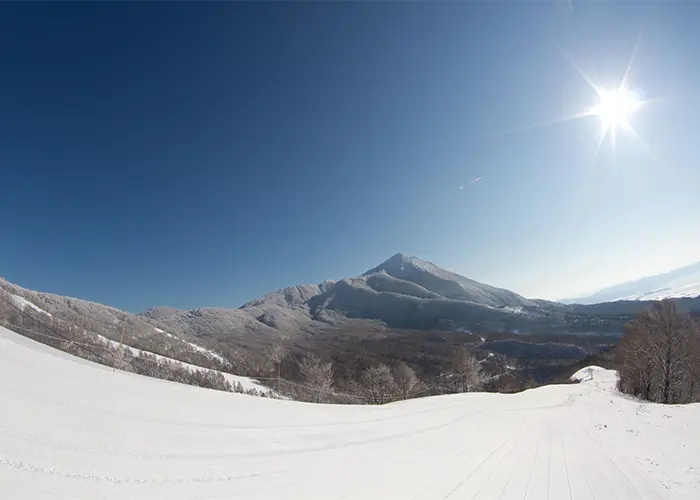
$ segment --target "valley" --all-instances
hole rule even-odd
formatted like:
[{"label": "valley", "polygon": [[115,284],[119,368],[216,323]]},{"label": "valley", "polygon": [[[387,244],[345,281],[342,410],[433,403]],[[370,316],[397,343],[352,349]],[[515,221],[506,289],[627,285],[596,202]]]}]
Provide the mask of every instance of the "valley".
[{"label": "valley", "polygon": [[[278,375],[267,354],[278,345],[289,355],[281,367],[283,378],[299,383],[295,364],[304,354],[312,353],[334,362],[337,386],[344,389],[346,382],[358,378],[363,370],[377,364],[408,363],[426,385],[441,387],[447,361],[458,346],[470,348],[480,360],[491,390],[517,391],[566,377],[572,367],[586,358],[602,364],[612,363],[614,348],[625,324],[650,303],[646,301],[617,301],[595,304],[566,304],[522,297],[516,293],[479,283],[412,256],[397,254],[358,277],[282,289],[235,309],[207,308],[181,310],[158,306],[137,315],[88,301],[28,290],[1,280],[0,287],[23,313],[62,323],[66,328],[81,328],[115,342],[194,365],[252,377],[269,378]],[[700,310],[700,298],[684,297],[678,299],[681,306],[697,314]],[[0,316],[11,325],[20,320],[16,310],[0,305]]]}]

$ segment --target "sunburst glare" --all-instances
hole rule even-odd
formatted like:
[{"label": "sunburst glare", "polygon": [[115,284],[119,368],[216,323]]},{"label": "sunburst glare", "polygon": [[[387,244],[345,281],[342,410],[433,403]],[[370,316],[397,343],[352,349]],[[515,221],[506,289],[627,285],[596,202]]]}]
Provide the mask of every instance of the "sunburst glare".
[{"label": "sunburst glare", "polygon": [[615,149],[616,137],[616,133],[618,129],[638,139],[638,137],[631,125],[630,120],[632,116],[646,101],[641,100],[638,93],[621,86],[619,88],[611,90],[598,88],[594,89],[598,95],[599,99],[598,103],[590,108],[585,115],[594,116],[599,119],[601,128],[598,147],[595,154],[599,151],[600,145],[607,135],[610,135],[613,152]]},{"label": "sunburst glare", "polygon": [[603,90],[600,98],[600,102],[590,110],[592,114],[598,116],[601,121],[604,128],[609,129],[617,127],[624,129],[630,128],[629,119],[634,112],[639,108],[640,102],[635,98],[635,94],[624,89],[619,89],[612,91]]},{"label": "sunburst glare", "polygon": [[617,87],[607,88],[599,86],[590,76],[579,67],[570,55],[560,48],[560,52],[566,60],[596,94],[597,102],[593,103],[587,108],[571,115],[512,129],[510,131],[531,129],[589,117],[597,118],[599,122],[599,133],[593,157],[594,162],[604,141],[609,137],[613,153],[615,152],[617,136],[617,132],[621,131],[635,140],[649,153],[648,148],[633,128],[631,122],[633,115],[642,107],[652,101],[643,99],[640,91],[632,88],[629,84],[630,73],[639,45],[640,37],[637,41],[620,83]]}]

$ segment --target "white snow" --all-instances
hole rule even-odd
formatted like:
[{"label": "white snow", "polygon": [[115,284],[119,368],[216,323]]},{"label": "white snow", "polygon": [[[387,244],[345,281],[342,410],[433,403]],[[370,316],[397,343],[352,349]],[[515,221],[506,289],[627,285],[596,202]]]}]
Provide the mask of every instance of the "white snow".
[{"label": "white snow", "polygon": [[250,397],[156,380],[95,365],[0,328],[0,481],[3,499],[56,499],[266,499],[338,500],[342,499],[609,500],[697,500],[700,496],[700,405],[675,406],[644,404],[617,394],[612,387],[614,373],[595,371],[604,377],[585,384],[550,386],[511,395],[473,393],[411,400],[379,407],[319,405]]},{"label": "white snow", "polygon": [[456,273],[445,270],[431,262],[422,260],[415,257],[399,253],[378,266],[369,270],[353,282],[348,282],[352,286],[356,286],[363,280],[382,271],[395,278],[420,286],[429,292],[437,295],[446,300],[457,300],[474,303],[486,307],[500,308],[504,306],[533,306],[532,302],[519,295],[507,290],[494,287],[469,279]]},{"label": "white snow", "polygon": [[668,287],[648,292],[642,292],[626,296],[619,300],[662,300],[668,298],[676,298],[691,297],[689,298],[700,296],[700,281],[680,285]]},{"label": "white snow", "polygon": [[521,306],[515,307],[509,306],[505,306],[504,305],[503,310],[516,314],[523,314],[525,309]]},{"label": "white snow", "polygon": [[[158,359],[171,362],[189,370],[198,370],[203,369],[223,374],[221,375],[232,384],[240,383],[244,390],[256,390],[263,393],[274,393],[270,389],[256,382],[252,379],[248,377],[240,376],[196,365],[178,360],[123,344],[122,347],[128,349],[132,355],[136,356],[143,353],[153,356]],[[113,347],[119,347],[120,343],[98,334],[93,334],[102,342]]]},{"label": "white snow", "polygon": [[28,300],[14,294],[10,294],[10,295],[16,306],[23,310],[27,307],[29,307],[34,310],[38,312],[42,313],[50,317],[53,317],[50,313],[42,309],[34,304]]},{"label": "white snow", "polygon": [[224,363],[228,362],[220,355],[210,350],[188,341],[182,341],[195,349],[197,351],[203,353],[220,361]]},{"label": "white snow", "polygon": [[183,342],[193,348],[197,351],[203,353],[220,361],[223,363],[228,364],[228,361],[220,355],[215,352],[210,350],[188,341],[186,341],[159,328],[155,327],[154,326],[154,330],[159,333],[165,334],[167,337],[179,340],[179,341]]},{"label": "white snow", "polygon": [[651,276],[609,287],[598,291],[591,295],[574,299],[563,300],[568,303],[574,302],[583,304],[587,304],[623,300],[660,300],[669,298],[695,297],[700,296],[700,262],[668,272]]},{"label": "white snow", "polygon": [[591,364],[590,366],[580,369],[570,377],[570,380],[585,382],[594,380],[610,382],[614,384],[616,380],[614,372]]}]

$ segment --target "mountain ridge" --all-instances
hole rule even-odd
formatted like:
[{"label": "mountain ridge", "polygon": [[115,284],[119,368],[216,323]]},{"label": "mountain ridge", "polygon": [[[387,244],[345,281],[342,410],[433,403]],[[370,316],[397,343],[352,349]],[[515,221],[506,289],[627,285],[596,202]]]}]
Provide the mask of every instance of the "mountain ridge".
[{"label": "mountain ridge", "polygon": [[661,300],[667,298],[692,298],[700,296],[700,261],[670,271],[632,280],[601,289],[591,294],[569,299],[564,299],[560,302],[567,304],[593,304],[618,301]]},{"label": "mountain ridge", "polygon": [[[200,308],[188,311],[168,309],[171,315],[159,316],[160,320],[183,329],[195,337],[202,335],[210,322],[215,330],[229,330],[236,336],[243,330],[259,335],[271,335],[284,339],[313,335],[320,331],[353,328],[368,324],[381,328],[417,330],[477,330],[498,332],[539,333],[550,331],[570,333],[621,333],[622,325],[649,302],[634,300],[617,303],[568,304],[537,299],[529,299],[509,290],[485,284],[444,269],[429,261],[401,253],[396,253],[380,264],[355,277],[347,277],[336,281],[328,280],[318,284],[297,285],[270,292],[261,298],[250,301],[237,309],[215,308]],[[696,308],[698,301],[689,301],[689,309]]]},{"label": "mountain ridge", "polygon": [[252,300],[237,309],[213,308],[200,308],[189,310],[164,309],[166,315],[149,310],[141,314],[163,322],[173,328],[181,329],[195,337],[206,334],[208,330],[229,331],[232,336],[240,336],[243,330],[254,335],[285,339],[303,337],[330,330],[363,328],[369,325],[379,328],[428,330],[435,329],[506,331],[521,331],[549,329],[561,323],[560,315],[573,309],[564,305],[538,299],[531,300],[509,290],[485,284],[444,269],[431,262],[398,252],[378,265],[355,277],[347,277],[336,281],[328,280],[318,284],[297,285],[271,292],[260,298]]},{"label": "mountain ridge", "polygon": [[[93,302],[23,289],[5,281],[0,281],[1,286],[61,319],[78,324],[114,340],[120,340],[122,321],[144,342],[159,343],[172,341],[160,331],[227,356],[234,363],[243,363],[252,352],[261,357],[273,345],[283,341],[298,345],[343,337],[355,339],[373,335],[406,335],[419,331],[471,332],[524,335],[572,334],[577,335],[620,335],[623,327],[637,312],[649,305],[649,301],[623,301],[591,305],[565,304],[537,299],[528,299],[512,291],[484,284],[444,269],[430,262],[403,254],[397,254],[358,276],[313,284],[292,286],[271,292],[238,308],[204,307],[184,310],[167,307],[153,307],[141,313],[133,314]],[[700,299],[681,299],[684,307],[696,313],[700,312]]]}]

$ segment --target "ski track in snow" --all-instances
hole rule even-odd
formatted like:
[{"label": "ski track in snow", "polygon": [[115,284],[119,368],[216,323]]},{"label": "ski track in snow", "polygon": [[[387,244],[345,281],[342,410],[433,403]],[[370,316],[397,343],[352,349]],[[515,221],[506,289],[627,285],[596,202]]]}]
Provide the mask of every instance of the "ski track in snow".
[{"label": "ski track in snow", "polygon": [[580,384],[549,386],[514,395],[474,394],[432,397],[395,403],[380,407],[319,405],[249,397],[151,379],[97,365],[60,352],[0,328],[0,488],[3,498],[34,499],[250,499],[579,500],[668,500],[700,498],[700,405],[644,405],[614,392],[614,373],[598,368]]}]

